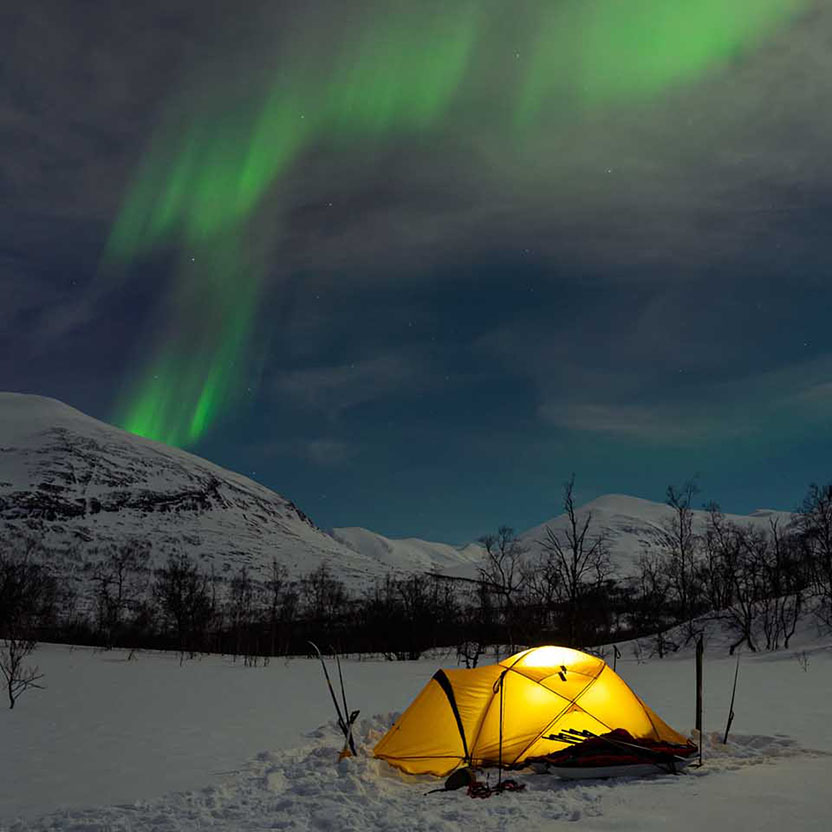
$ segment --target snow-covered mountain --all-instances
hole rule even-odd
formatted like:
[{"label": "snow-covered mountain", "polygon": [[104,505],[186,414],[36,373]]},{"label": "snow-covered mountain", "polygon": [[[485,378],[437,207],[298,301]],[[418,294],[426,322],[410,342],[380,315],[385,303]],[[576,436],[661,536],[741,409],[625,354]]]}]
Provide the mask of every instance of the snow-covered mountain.
[{"label": "snow-covered mountain", "polygon": [[[363,528],[351,527],[322,531],[290,500],[249,479],[186,452],[126,432],[92,418],[54,399],[0,392],[0,540],[17,529],[36,535],[70,564],[89,559],[93,549],[138,538],[151,542],[156,564],[162,563],[170,551],[185,551],[222,577],[246,565],[255,576],[265,576],[274,558],[295,576],[311,571],[324,562],[349,585],[362,586],[389,572],[439,571],[454,577],[476,578],[483,548],[475,542],[461,547],[413,538],[392,539]],[[620,578],[635,573],[640,554],[657,548],[662,528],[674,515],[668,505],[625,495],[605,495],[578,508],[579,519],[592,512],[592,529],[606,531],[613,563]],[[562,514],[519,534],[531,560],[542,553],[547,525],[554,530],[564,529],[568,520]],[[773,515],[788,523],[789,513],[760,509],[748,516],[726,516],[736,523],[766,526]],[[707,512],[697,509],[694,522],[696,531],[703,531]]]},{"label": "snow-covered mountain", "polygon": [[264,576],[274,557],[295,575],[311,571],[325,561],[349,585],[364,585],[385,572],[431,569],[454,563],[453,547],[438,544],[437,557],[432,560],[430,544],[418,545],[360,548],[337,539],[317,527],[292,501],[249,479],[186,452],[126,432],[92,418],[54,399],[0,392],[0,536],[23,530],[42,538],[50,550],[69,564],[89,558],[92,549],[137,538],[150,542],[157,565],[172,551],[184,551],[197,558],[204,568],[226,576],[245,564],[254,575]]},{"label": "snow-covered mountain", "polygon": [[[667,504],[625,495],[612,494],[602,496],[578,508],[576,514],[581,523],[591,512],[590,539],[603,530],[617,578],[625,578],[637,574],[639,557],[645,553],[655,552],[660,545],[663,531],[673,519],[674,511]],[[331,531],[334,537],[352,549],[392,568],[399,568],[404,562],[426,571],[437,569],[452,577],[474,579],[478,577],[484,549],[476,542],[461,547],[415,539],[391,539],[362,528],[338,528]],[[519,534],[518,538],[525,551],[524,558],[532,562],[545,554],[543,543],[547,526],[557,533],[565,531],[568,524],[567,515],[561,514]],[[777,518],[783,527],[792,518],[788,512],[766,509],[760,509],[749,515],[725,515],[727,520],[741,526],[751,525],[767,529],[771,518]],[[693,527],[695,533],[704,533],[707,521],[707,510],[693,509]]]},{"label": "snow-covered mountain", "polygon": [[[655,551],[659,545],[663,529],[673,518],[674,510],[665,504],[625,495],[612,494],[602,496],[578,508],[576,512],[579,521],[583,521],[589,512],[592,516],[589,537],[601,530],[605,531],[609,547],[611,561],[619,577],[625,577],[637,573],[639,557],[644,553]],[[546,525],[554,531],[564,531],[568,523],[567,515],[562,514],[520,534],[520,540],[527,547],[530,558],[543,553],[542,541],[546,538]],[[725,515],[726,519],[741,526],[751,525],[767,529],[771,518],[778,518],[783,526],[792,518],[788,512],[766,509],[760,509],[749,515]],[[695,533],[704,533],[708,513],[702,509],[694,509],[693,514],[693,529]]]},{"label": "snow-covered mountain", "polygon": [[458,577],[475,577],[483,555],[483,549],[478,543],[472,543],[459,547],[444,543],[432,542],[416,538],[393,539],[360,527],[333,528],[332,533],[334,538],[351,549],[372,558],[392,570],[402,570],[404,565],[413,570],[428,571],[437,570]]}]

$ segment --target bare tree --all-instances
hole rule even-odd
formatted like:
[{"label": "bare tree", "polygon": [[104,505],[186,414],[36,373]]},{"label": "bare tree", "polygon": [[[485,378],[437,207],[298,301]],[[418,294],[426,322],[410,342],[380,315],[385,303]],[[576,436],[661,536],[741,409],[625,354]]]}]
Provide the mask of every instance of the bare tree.
[{"label": "bare tree", "polygon": [[733,592],[732,602],[725,611],[729,626],[737,635],[737,641],[730,645],[729,652],[732,656],[738,646],[745,642],[749,649],[756,652],[755,624],[760,612],[760,600],[764,595],[761,583],[763,565],[765,561],[767,544],[765,532],[753,529],[734,526],[729,533],[726,557],[730,565],[728,571],[732,578]]},{"label": "bare tree", "polygon": [[791,637],[794,635],[804,607],[804,597],[808,583],[804,563],[800,553],[800,548],[794,535],[781,533],[776,518],[770,521],[774,567],[777,577],[776,592],[780,599],[778,614],[780,633],[784,641],[784,647],[788,650]]},{"label": "bare tree", "polygon": [[524,598],[529,626],[539,633],[545,633],[552,630],[556,622],[556,613],[558,601],[561,595],[558,572],[548,567],[549,559],[545,558],[540,561],[525,560],[522,567],[525,575]]},{"label": "bare tree", "polygon": [[458,660],[463,660],[467,668],[476,667],[480,658],[485,652],[489,644],[493,644],[498,637],[497,611],[494,604],[494,597],[487,583],[481,580],[468,584],[467,591],[463,597],[463,606],[462,611],[463,619],[462,626],[458,628],[457,651]]},{"label": "bare tree", "polygon": [[180,554],[169,558],[166,566],[157,571],[155,593],[162,611],[175,630],[181,665],[186,653],[194,655],[202,641],[211,618],[211,602],[207,577],[201,574],[198,568],[186,554]]},{"label": "bare tree", "polygon": [[294,592],[289,580],[288,571],[285,565],[279,563],[273,557],[270,572],[265,584],[267,603],[267,608],[269,631],[269,656],[277,655],[280,648],[279,636],[282,628],[286,621],[287,605],[290,601],[290,593]]},{"label": "bare tree", "polygon": [[678,488],[672,485],[667,488],[666,504],[674,510],[671,518],[662,525],[660,542],[664,553],[664,567],[668,581],[668,588],[675,602],[677,620],[685,625],[685,637],[687,641],[695,636],[692,620],[698,609],[697,605],[701,588],[697,579],[699,570],[699,540],[693,528],[693,513],[692,502],[699,489],[692,478]]},{"label": "bare tree", "polygon": [[246,665],[256,665],[258,648],[255,627],[255,622],[258,610],[257,606],[258,587],[248,574],[247,568],[243,566],[231,579],[227,606],[228,612],[228,621],[232,630],[233,642],[233,648],[232,652],[235,662],[237,655],[242,654]]},{"label": "bare tree", "polygon": [[516,626],[517,600],[526,578],[526,573],[522,568],[522,558],[526,550],[514,533],[512,528],[504,525],[499,527],[496,534],[487,534],[479,538],[478,542],[485,548],[485,563],[479,569],[480,578],[485,587],[498,598],[504,624],[507,643],[513,649],[516,642]]},{"label": "bare tree", "polygon": [[430,636],[434,629],[434,623],[438,611],[433,603],[434,599],[431,590],[430,577],[425,574],[414,574],[405,578],[399,579],[395,583],[397,593],[407,625],[404,629],[402,641],[406,651],[405,656],[408,660],[418,660],[422,652],[429,644]]},{"label": "bare tree", "polygon": [[783,531],[777,518],[770,519],[768,529],[740,526],[727,520],[716,504],[710,504],[706,531],[702,538],[704,553],[700,574],[706,605],[736,634],[736,641],[729,647],[732,653],[744,642],[753,651],[759,646],[760,630],[765,640],[766,649],[777,650],[782,640],[786,647],[796,629],[804,603],[804,595],[808,581],[796,534],[790,531]]},{"label": "bare tree", "polygon": [[35,557],[40,548],[38,542],[30,537],[15,541],[16,552],[0,551],[0,652],[0,671],[4,680],[10,708],[14,708],[16,701],[20,694],[29,689],[43,687],[38,683],[43,677],[36,666],[29,665],[26,661],[36,648],[39,629],[54,616],[56,591],[55,581],[42,564],[35,562]]},{"label": "bare tree", "polygon": [[819,599],[818,616],[828,627],[832,627],[832,484],[821,486],[811,483],[809,490],[793,520],[793,525],[797,532],[810,569],[812,587]]},{"label": "bare tree", "polygon": [[668,609],[668,591],[667,578],[659,558],[646,552],[639,559],[638,589],[635,595],[635,601],[632,617],[637,634],[652,634],[656,652],[660,659],[679,646],[667,636],[667,630],[671,622]]},{"label": "bare tree", "polygon": [[462,662],[469,669],[477,667],[479,659],[485,651],[486,645],[478,640],[463,640],[456,646],[457,663]]},{"label": "bare tree", "polygon": [[562,530],[546,525],[544,538],[541,543],[545,553],[544,569],[551,573],[551,584],[556,586],[565,610],[567,642],[569,646],[576,646],[584,634],[581,627],[584,600],[591,591],[600,587],[612,572],[606,530],[594,530],[592,523],[593,517],[591,512],[586,512],[580,519],[574,501],[574,488],[575,478],[573,474],[563,487],[562,505],[566,518],[566,528]]},{"label": "bare tree", "polygon": [[710,610],[717,612],[725,609],[730,605],[733,595],[733,577],[730,573],[724,557],[725,539],[727,534],[725,517],[717,503],[712,502],[707,505],[708,514],[705,531],[701,538],[702,556],[699,572],[704,605]]},{"label": "bare tree", "polygon": [[789,535],[781,531],[778,518],[770,518],[768,532],[759,536],[755,552],[760,583],[758,614],[768,650],[779,649],[781,638],[786,649],[798,623],[803,604],[803,593],[804,589],[799,561],[792,556],[795,548]]},{"label": "bare tree", "polygon": [[150,545],[144,541],[132,540],[111,548],[96,566],[93,576],[96,587],[96,615],[98,626],[103,638],[105,648],[111,649],[117,640],[126,616],[130,611],[135,612],[146,580],[147,565],[150,557]]},{"label": "bare tree", "polygon": [[756,651],[755,625],[761,610],[760,600],[764,593],[762,586],[763,566],[766,556],[767,534],[751,527],[741,527],[727,520],[717,505],[713,502],[709,506],[706,530],[702,539],[705,552],[705,560],[697,563],[699,570],[690,574],[691,585],[696,584],[696,592],[709,601],[714,614],[726,623],[737,639],[730,647],[731,655],[744,641],[752,651]]},{"label": "bare tree", "polygon": [[20,694],[31,688],[40,689],[44,688],[39,682],[43,677],[37,666],[25,664],[27,659],[37,646],[37,641],[33,638],[15,633],[7,636],[3,645],[0,649],[0,671],[5,681],[10,710],[14,708],[16,701]]},{"label": "bare tree", "polygon": [[301,578],[301,594],[304,604],[306,613],[309,618],[321,624],[334,624],[344,611],[348,600],[346,590],[342,581],[333,575],[328,564],[324,561],[319,567]]},{"label": "bare tree", "polygon": [[209,613],[209,624],[211,650],[224,653],[224,642],[223,638],[225,622],[225,606],[221,598],[224,580],[217,572],[213,560],[210,565],[210,571],[207,578]]}]

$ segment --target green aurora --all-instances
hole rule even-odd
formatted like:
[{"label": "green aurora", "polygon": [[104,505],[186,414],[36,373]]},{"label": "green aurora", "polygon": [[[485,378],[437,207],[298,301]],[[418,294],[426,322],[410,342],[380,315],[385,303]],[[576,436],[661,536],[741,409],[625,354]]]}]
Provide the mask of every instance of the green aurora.
[{"label": "green aurora", "polygon": [[[649,105],[670,91],[719,71],[732,60],[760,46],[810,5],[811,0],[550,0],[511,4],[490,0],[443,4],[394,2],[350,12],[337,43],[326,42],[314,20],[301,21],[291,49],[283,47],[279,66],[262,85],[241,77],[197,105],[177,95],[145,153],[114,224],[103,259],[105,273],[115,272],[156,253],[172,254],[179,262],[158,312],[158,335],[142,357],[142,367],[117,405],[116,421],[129,431],[174,445],[193,445],[236,399],[249,362],[260,297],[273,246],[255,226],[255,217],[280,202],[279,182],[307,151],[321,147],[337,151],[340,142],[391,140],[398,135],[457,129],[506,131],[506,153],[517,152],[521,139],[551,129],[550,115]],[[510,113],[508,127],[496,124],[495,113]],[[479,78],[501,78],[484,93]]]}]

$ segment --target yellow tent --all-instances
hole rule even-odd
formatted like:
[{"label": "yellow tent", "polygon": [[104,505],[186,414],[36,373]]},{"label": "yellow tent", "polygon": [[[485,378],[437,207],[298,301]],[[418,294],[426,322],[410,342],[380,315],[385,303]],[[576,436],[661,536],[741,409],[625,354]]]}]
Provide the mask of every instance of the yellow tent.
[{"label": "yellow tent", "polygon": [[408,773],[446,775],[461,765],[512,765],[562,749],[566,744],[545,737],[570,728],[602,733],[624,727],[634,737],[683,744],[687,741],[657,716],[602,659],[570,648],[547,646],[528,649],[495,664],[472,669],[439,670],[373,750],[375,755]]}]

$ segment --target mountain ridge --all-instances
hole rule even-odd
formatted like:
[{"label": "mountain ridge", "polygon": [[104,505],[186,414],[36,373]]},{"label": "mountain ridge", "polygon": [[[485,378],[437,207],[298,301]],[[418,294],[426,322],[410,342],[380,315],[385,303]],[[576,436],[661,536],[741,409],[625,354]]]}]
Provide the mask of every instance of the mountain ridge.
[{"label": "mountain ridge", "polygon": [[[40,535],[49,546],[65,549],[102,547],[134,537],[150,541],[159,558],[179,547],[223,576],[245,566],[256,576],[265,576],[274,557],[295,578],[325,563],[350,586],[366,585],[387,572],[439,571],[451,577],[476,578],[484,550],[476,540],[461,546],[415,538],[392,538],[358,526],[322,530],[295,502],[255,481],[188,452],[113,427],[53,398],[17,393],[0,393],[0,521],[8,533],[15,530]],[[579,519],[591,512],[594,531],[607,535],[612,561],[620,577],[636,574],[639,557],[660,547],[663,528],[674,513],[668,505],[624,494],[606,494],[577,508]],[[559,514],[517,535],[531,560],[543,554],[546,528],[562,530],[568,521]],[[759,509],[748,515],[725,515],[736,523],[764,526],[773,518],[790,519],[789,513],[771,509]],[[694,509],[694,528],[703,529],[706,510]]]},{"label": "mountain ridge", "polygon": [[109,546],[131,539],[150,541],[158,564],[162,554],[180,548],[223,575],[245,567],[262,577],[275,557],[295,577],[327,562],[348,584],[365,584],[374,578],[379,566],[366,556],[342,546],[322,530],[290,500],[249,479],[182,450],[140,437],[94,419],[56,400],[20,394],[1,393],[0,398],[0,519],[8,533],[16,531],[39,536],[52,551],[62,551],[73,559],[71,549]]}]

